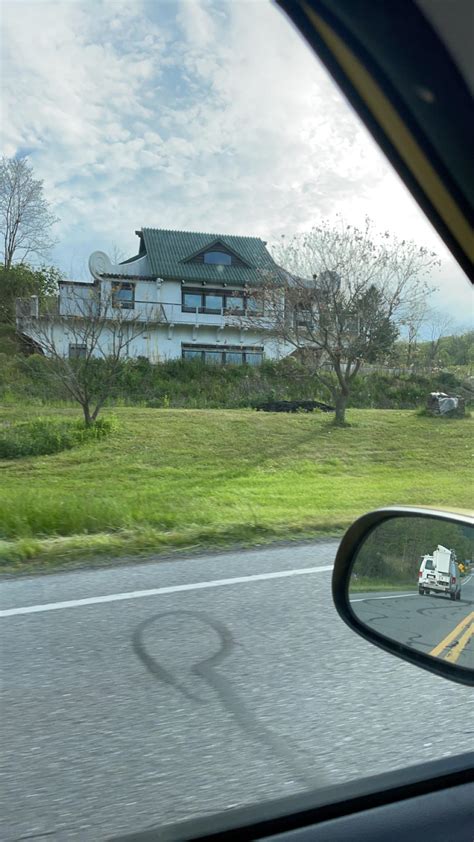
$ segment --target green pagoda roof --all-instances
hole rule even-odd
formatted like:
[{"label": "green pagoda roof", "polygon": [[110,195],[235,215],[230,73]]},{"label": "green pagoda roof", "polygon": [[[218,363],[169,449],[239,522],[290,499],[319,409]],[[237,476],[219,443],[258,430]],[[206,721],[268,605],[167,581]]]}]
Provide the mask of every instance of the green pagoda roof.
[{"label": "green pagoda roof", "polygon": [[[266,249],[266,243],[259,238],[255,237],[148,228],[144,228],[136,232],[141,238],[140,255],[147,254],[151,271],[155,277],[188,281],[224,283],[255,286],[271,273],[277,281],[282,272]],[[238,260],[232,265],[222,265],[196,262],[196,258],[208,250],[222,250],[230,252]]]}]

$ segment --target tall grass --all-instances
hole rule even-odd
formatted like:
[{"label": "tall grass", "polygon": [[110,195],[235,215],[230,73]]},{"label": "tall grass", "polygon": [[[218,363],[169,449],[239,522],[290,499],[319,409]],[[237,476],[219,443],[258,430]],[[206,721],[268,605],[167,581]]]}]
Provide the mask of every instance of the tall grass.
[{"label": "tall grass", "polygon": [[16,459],[28,456],[38,456],[57,453],[91,441],[99,440],[112,432],[116,426],[114,420],[109,418],[100,418],[92,426],[86,426],[82,420],[74,420],[65,418],[59,419],[38,417],[33,420],[13,423],[5,420],[0,426],[0,459]]}]

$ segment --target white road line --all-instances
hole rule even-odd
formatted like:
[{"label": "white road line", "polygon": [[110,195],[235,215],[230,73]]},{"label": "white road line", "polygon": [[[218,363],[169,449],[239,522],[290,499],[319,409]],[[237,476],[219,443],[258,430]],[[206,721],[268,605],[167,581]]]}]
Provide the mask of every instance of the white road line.
[{"label": "white road line", "polygon": [[384,599],[394,599],[410,597],[417,596],[417,593],[409,593],[407,594],[402,594],[382,596],[370,597],[370,596],[359,598],[354,599],[350,598],[350,602],[353,603],[354,602],[379,600]]},{"label": "white road line", "polygon": [[282,578],[318,573],[333,570],[333,564],[324,566],[312,567],[244,576],[225,579],[215,580],[136,591],[121,593],[50,603],[13,608],[0,610],[0,617],[6,617],[46,612],[77,607],[157,596],[189,591],[207,589]]}]

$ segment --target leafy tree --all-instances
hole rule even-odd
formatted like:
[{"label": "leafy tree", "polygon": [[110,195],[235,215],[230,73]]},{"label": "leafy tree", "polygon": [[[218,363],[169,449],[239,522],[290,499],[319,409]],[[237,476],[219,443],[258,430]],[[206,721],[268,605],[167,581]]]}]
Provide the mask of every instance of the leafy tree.
[{"label": "leafy tree", "polygon": [[26,298],[37,295],[41,306],[51,297],[57,295],[59,281],[63,279],[60,272],[55,266],[43,266],[36,269],[27,264],[11,265],[9,269],[0,264],[0,323],[13,324],[15,319],[15,299],[20,298]]},{"label": "leafy tree", "polygon": [[447,364],[455,366],[460,365],[471,365],[474,361],[474,331],[469,331],[461,334],[441,337],[440,344],[440,350],[443,354],[443,358]]},{"label": "leafy tree", "polygon": [[288,242],[285,237],[273,250],[274,259],[286,271],[276,279],[270,276],[263,278],[260,294],[265,305],[264,320],[278,341],[289,351],[293,348],[315,381],[326,389],[335,404],[337,424],[344,424],[346,409],[354,379],[363,364],[380,362],[386,359],[398,335],[399,326],[417,306],[421,310],[430,288],[423,277],[437,264],[436,255],[411,242],[397,240],[387,232],[378,235],[372,222],[367,219],[363,228],[345,224],[340,218],[335,225],[323,224],[306,233],[293,236]]},{"label": "leafy tree", "polygon": [[397,341],[393,347],[388,362],[391,367],[406,367],[408,358],[410,360],[410,369],[414,372],[425,372],[429,374],[433,367],[449,368],[455,366],[471,366],[474,362],[474,330],[451,335],[446,335],[450,323],[449,319],[444,319],[435,312],[426,317],[434,320],[425,325],[425,333],[431,338],[417,341],[410,351],[407,340]]},{"label": "leafy tree", "polygon": [[34,258],[44,258],[54,244],[50,231],[58,219],[50,211],[48,203],[43,194],[43,182],[34,178],[33,169],[26,158],[11,158],[3,157],[0,162],[0,231],[3,266],[8,272],[14,263],[23,263]]}]

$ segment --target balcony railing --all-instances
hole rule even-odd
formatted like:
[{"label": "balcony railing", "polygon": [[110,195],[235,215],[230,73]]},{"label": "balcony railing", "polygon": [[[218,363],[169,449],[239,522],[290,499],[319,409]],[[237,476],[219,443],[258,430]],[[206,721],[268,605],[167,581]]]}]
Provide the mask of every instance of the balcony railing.
[{"label": "balcony railing", "polygon": [[[153,302],[136,300],[132,302],[126,302],[127,306],[116,306],[108,305],[103,317],[110,320],[139,321],[150,323],[180,324],[185,325],[233,326],[237,327],[255,320],[261,326],[263,319],[262,314],[229,310],[223,307],[210,310],[185,307],[179,302]],[[99,315],[99,303],[92,300],[76,300],[66,297],[49,301],[46,306],[40,306],[37,297],[16,300],[16,317],[18,322],[25,322],[40,318],[52,319],[56,317],[82,319],[93,318]]]},{"label": "balcony railing", "polygon": [[180,303],[163,302],[163,308],[167,323],[173,324],[204,324],[222,326],[225,324],[239,324],[245,314],[230,311],[224,308],[206,309],[199,307],[193,308],[189,307],[185,307]]}]

